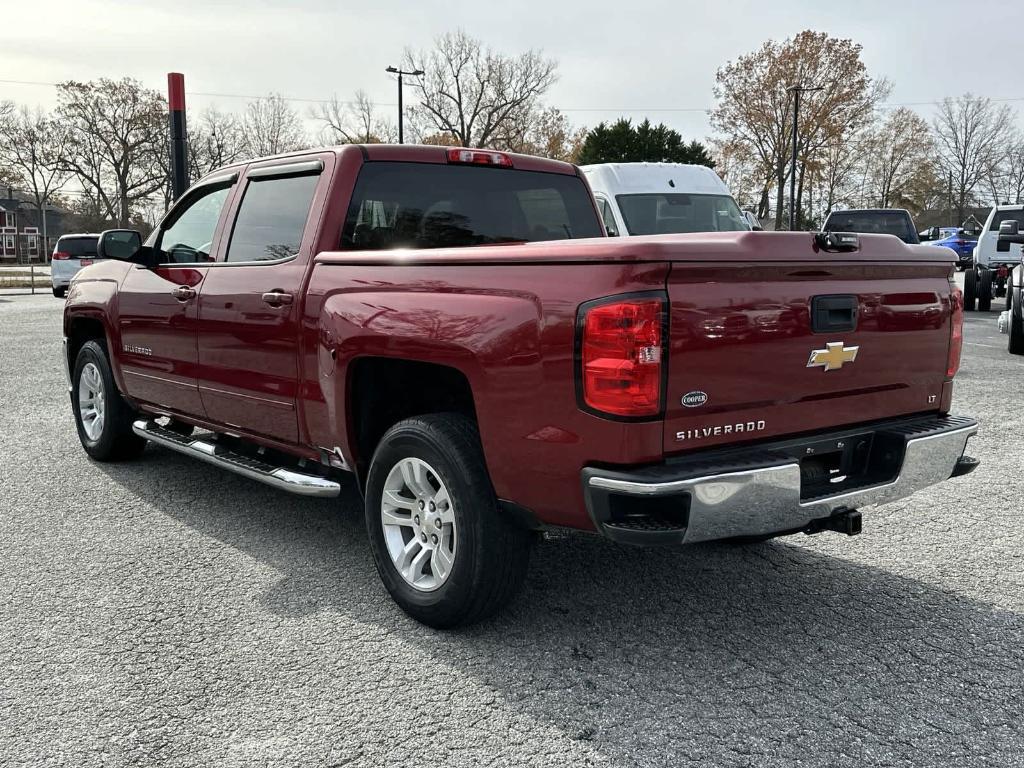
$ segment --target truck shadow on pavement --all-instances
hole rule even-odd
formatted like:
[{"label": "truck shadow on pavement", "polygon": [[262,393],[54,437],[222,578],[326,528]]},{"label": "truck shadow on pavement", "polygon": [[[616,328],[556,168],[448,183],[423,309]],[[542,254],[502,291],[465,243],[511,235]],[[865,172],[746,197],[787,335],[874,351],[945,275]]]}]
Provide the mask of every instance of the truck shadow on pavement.
[{"label": "truck shadow on pavement", "polygon": [[[307,617],[324,612],[325,632],[331,631],[334,613],[379,630],[428,658],[437,658],[500,695],[507,710],[526,713],[608,759],[629,764],[710,764],[822,763],[849,765],[912,763],[916,765],[1011,764],[1024,753],[1024,617],[890,572],[782,541],[753,546],[702,545],[676,550],[634,550],[585,535],[555,535],[535,547],[528,582],[520,597],[494,620],[456,632],[435,632],[408,619],[393,604],[379,582],[366,541],[360,502],[353,488],[338,502],[294,498],[151,446],[140,463],[98,467],[160,512],[277,570],[282,577],[270,590],[252,597],[276,617]],[[344,663],[332,655],[323,664]]]}]

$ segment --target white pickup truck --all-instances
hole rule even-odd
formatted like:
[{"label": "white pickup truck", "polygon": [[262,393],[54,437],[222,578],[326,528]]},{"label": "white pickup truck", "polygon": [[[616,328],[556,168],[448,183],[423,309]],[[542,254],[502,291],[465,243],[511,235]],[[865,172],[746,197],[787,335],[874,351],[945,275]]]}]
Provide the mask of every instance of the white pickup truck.
[{"label": "white pickup truck", "polygon": [[966,310],[973,310],[990,311],[992,298],[1007,298],[1007,310],[1011,309],[1010,304],[1012,291],[1008,290],[1011,272],[1022,263],[1022,246],[1018,243],[1010,243],[1008,251],[1000,252],[997,248],[1002,222],[1017,221],[1019,227],[1024,228],[1024,205],[996,205],[989,214],[974,250],[974,265],[965,272],[964,300]]}]

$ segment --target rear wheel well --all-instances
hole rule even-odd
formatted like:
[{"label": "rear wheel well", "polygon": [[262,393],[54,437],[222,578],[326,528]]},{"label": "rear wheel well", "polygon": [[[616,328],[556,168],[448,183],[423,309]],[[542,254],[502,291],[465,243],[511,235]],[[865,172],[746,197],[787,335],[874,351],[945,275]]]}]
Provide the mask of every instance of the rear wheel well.
[{"label": "rear wheel well", "polygon": [[361,480],[365,479],[375,448],[386,431],[397,422],[414,416],[444,412],[459,413],[476,422],[476,417],[471,388],[463,372],[449,366],[401,359],[367,357],[355,361],[349,380],[349,393],[353,423],[350,434],[354,439],[356,470]]},{"label": "rear wheel well", "polygon": [[105,328],[102,321],[94,318],[80,317],[72,320],[68,335],[68,347],[67,352],[68,356],[69,370],[73,370],[80,349],[87,341],[96,340],[106,349],[107,345]]}]

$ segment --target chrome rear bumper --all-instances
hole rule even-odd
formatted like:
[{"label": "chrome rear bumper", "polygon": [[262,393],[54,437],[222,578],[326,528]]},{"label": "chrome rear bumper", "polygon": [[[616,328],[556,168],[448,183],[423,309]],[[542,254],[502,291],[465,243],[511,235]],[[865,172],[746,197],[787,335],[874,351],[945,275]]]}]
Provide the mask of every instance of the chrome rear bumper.
[{"label": "chrome rear bumper", "polygon": [[[630,473],[588,468],[582,473],[588,508],[598,530],[613,539],[629,543],[687,543],[742,536],[756,536],[780,532],[794,532],[810,528],[812,523],[852,509],[895,501],[974,468],[978,462],[963,455],[968,439],[977,432],[977,423],[966,418],[938,417],[932,419],[877,425],[877,431],[891,441],[894,435],[903,438],[902,458],[891,479],[835,493],[808,498],[803,492],[800,461],[781,456],[768,445],[735,457],[717,472],[706,462],[695,461]],[[672,514],[673,509],[685,509],[685,514]]]}]

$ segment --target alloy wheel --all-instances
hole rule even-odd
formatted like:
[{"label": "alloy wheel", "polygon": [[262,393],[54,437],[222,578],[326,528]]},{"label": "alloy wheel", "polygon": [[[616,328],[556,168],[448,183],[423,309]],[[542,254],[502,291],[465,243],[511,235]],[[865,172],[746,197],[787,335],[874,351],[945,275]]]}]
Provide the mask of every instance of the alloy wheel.
[{"label": "alloy wheel", "polygon": [[455,561],[457,536],[454,510],[449,493],[437,472],[427,462],[415,457],[407,457],[396,463],[386,478],[381,499],[381,522],[389,555],[397,571],[410,586],[421,591],[433,591],[442,586],[450,574]]},{"label": "alloy wheel", "polygon": [[83,368],[80,375],[78,385],[78,409],[83,429],[88,439],[93,442],[98,441],[102,435],[105,421],[106,401],[103,380],[98,367],[90,361]]}]

